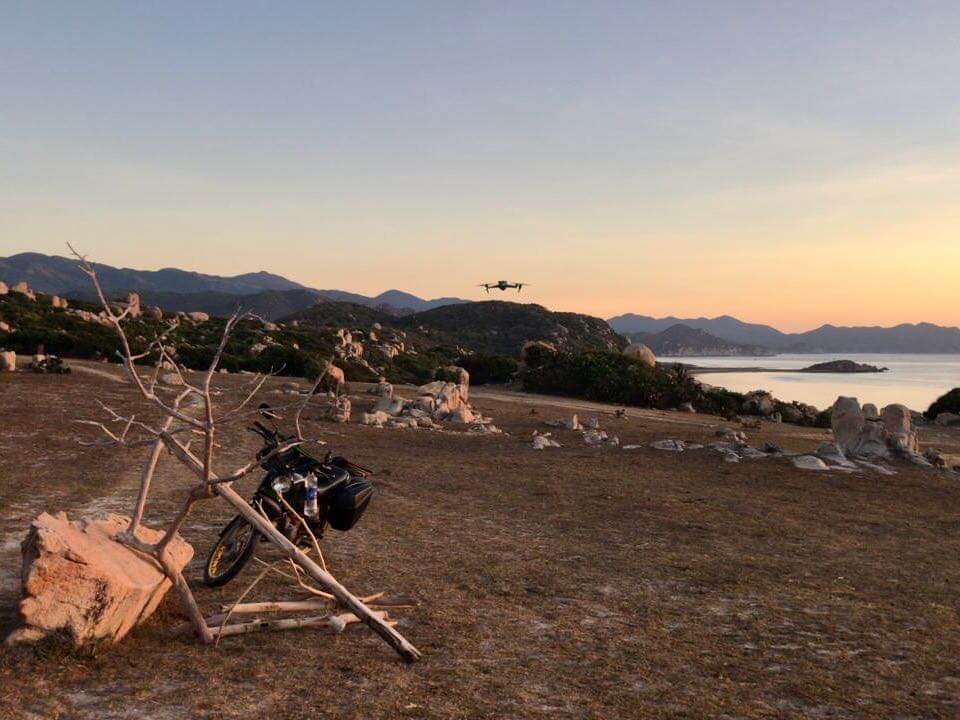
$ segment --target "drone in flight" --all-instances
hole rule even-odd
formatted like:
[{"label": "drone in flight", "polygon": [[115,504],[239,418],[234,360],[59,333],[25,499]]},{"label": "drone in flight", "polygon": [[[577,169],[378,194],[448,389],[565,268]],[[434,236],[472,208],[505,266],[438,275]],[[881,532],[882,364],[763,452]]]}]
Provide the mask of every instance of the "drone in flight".
[{"label": "drone in flight", "polygon": [[497,289],[505,292],[508,289],[516,289],[519,293],[525,285],[530,284],[521,282],[511,283],[505,280],[500,280],[495,283],[483,283],[478,286],[484,288],[488,294],[491,289]]}]

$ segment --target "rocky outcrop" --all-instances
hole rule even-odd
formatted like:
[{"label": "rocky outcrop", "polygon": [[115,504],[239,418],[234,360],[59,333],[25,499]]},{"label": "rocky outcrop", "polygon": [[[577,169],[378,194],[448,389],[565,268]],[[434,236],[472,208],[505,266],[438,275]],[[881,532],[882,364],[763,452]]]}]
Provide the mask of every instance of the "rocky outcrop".
[{"label": "rocky outcrop", "polygon": [[16,370],[16,354],[12,351],[0,351],[0,372],[5,371],[12,372]]},{"label": "rocky outcrop", "polygon": [[6,295],[10,292],[8,287],[4,282],[0,281],[0,296]]},{"label": "rocky outcrop", "polygon": [[868,419],[864,414],[856,398],[839,397],[833,406],[831,424],[835,445],[845,458],[872,461],[889,457],[893,454],[913,460],[918,454],[918,436],[913,424],[911,412],[905,406],[897,404],[886,406],[880,414],[880,420]]},{"label": "rocky outcrop", "polygon": [[28,300],[35,301],[36,297],[34,292],[30,288],[26,282],[22,281],[13,285],[10,289],[11,292],[20,294],[27,298]]},{"label": "rocky outcrop", "polygon": [[210,317],[208,313],[196,311],[186,313],[186,315],[192,322],[197,323],[203,323],[209,321]]},{"label": "rocky outcrop", "polygon": [[[112,538],[128,526],[129,519],[116,515],[93,521],[70,521],[64,512],[54,516],[44,512],[33,521],[22,547],[22,578],[23,596],[19,607],[23,626],[8,637],[8,643],[34,641],[54,632],[67,632],[77,645],[102,640],[117,642],[154,612],[171,586],[156,561],[117,542]],[[193,557],[193,548],[177,536],[168,548],[168,558],[179,572]],[[137,538],[146,543],[156,543],[162,536],[162,532],[142,527],[137,532]]]},{"label": "rocky outcrop", "polygon": [[766,417],[773,415],[776,410],[776,402],[772,395],[767,391],[757,390],[746,394],[741,407],[741,413],[748,415],[752,415]]}]

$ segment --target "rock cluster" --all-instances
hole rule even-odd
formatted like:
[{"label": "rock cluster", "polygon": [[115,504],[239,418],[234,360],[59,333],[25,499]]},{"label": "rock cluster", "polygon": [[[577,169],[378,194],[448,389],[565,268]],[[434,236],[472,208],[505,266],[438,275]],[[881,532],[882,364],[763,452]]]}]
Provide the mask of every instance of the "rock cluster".
[{"label": "rock cluster", "polygon": [[887,405],[880,413],[879,418],[873,417],[874,412],[865,415],[856,398],[839,397],[834,404],[831,416],[832,432],[839,454],[848,459],[874,461],[897,456],[918,462],[923,459],[919,452],[917,431],[913,427],[912,415],[908,408],[899,404]]},{"label": "rock cluster", "polygon": [[373,392],[380,397],[369,412],[362,414],[362,424],[375,426],[439,428],[441,423],[465,427],[473,432],[496,433],[502,432],[491,420],[473,409],[469,403],[469,376],[466,370],[456,367],[458,382],[439,380],[428,383],[418,388],[418,396],[412,400],[395,396],[389,383],[382,382],[373,388]]},{"label": "rock cluster", "polygon": [[[605,431],[601,429],[598,417],[590,417],[582,424],[577,415],[573,414],[569,419],[559,419],[547,420],[543,423],[552,427],[581,432],[584,442],[591,446],[609,446],[620,447],[619,437],[615,435],[610,435]],[[538,442],[535,438],[544,436],[534,431],[534,445],[536,449],[544,449],[537,446]],[[546,447],[560,446],[556,445],[546,445]]]},{"label": "rock cluster", "polygon": [[[128,548],[113,539],[116,534],[126,529],[129,519],[116,515],[93,521],[70,521],[64,512],[54,516],[44,512],[34,520],[22,547],[22,575],[23,597],[20,604],[20,614],[24,625],[8,636],[7,643],[35,641],[51,633],[64,631],[79,645],[100,640],[118,641],[155,611],[171,585],[154,559]],[[177,536],[167,550],[172,566],[180,572],[193,556],[193,548]],[[146,543],[156,543],[164,533],[142,527],[137,532],[137,538]]]}]

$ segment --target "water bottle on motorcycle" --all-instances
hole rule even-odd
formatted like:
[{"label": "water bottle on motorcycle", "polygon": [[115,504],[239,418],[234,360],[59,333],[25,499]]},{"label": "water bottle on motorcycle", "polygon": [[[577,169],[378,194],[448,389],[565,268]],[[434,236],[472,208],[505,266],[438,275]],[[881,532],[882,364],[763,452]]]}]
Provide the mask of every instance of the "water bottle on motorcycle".
[{"label": "water bottle on motorcycle", "polygon": [[318,501],[318,482],[315,475],[312,473],[305,478],[305,494],[303,514],[306,518],[311,518],[317,516],[319,512]]}]

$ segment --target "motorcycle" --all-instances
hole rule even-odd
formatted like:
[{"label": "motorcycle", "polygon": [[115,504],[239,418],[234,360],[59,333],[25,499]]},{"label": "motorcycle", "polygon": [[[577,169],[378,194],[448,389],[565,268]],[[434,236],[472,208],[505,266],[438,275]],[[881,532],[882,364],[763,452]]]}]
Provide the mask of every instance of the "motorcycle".
[{"label": "motorcycle", "polygon": [[[248,429],[259,435],[265,443],[255,456],[266,472],[250,501],[251,507],[265,515],[274,526],[294,543],[304,546],[311,540],[304,528],[305,523],[318,540],[327,527],[346,532],[353,528],[365,511],[373,494],[373,487],[368,478],[373,472],[342,457],[333,457],[329,451],[320,459],[303,444],[287,447],[294,439],[266,426],[258,420]],[[204,570],[204,584],[218,588],[233,579],[252,558],[262,534],[238,514],[221,531],[216,543],[209,553]],[[272,420],[280,420],[266,405],[261,405],[261,415]]]}]

